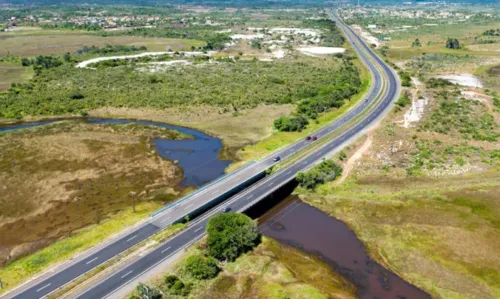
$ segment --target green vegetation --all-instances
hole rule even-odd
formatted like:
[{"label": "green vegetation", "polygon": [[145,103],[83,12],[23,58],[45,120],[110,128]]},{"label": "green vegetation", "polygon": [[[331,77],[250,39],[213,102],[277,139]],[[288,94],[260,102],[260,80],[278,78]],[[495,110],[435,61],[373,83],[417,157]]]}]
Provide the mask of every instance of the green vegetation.
[{"label": "green vegetation", "polygon": [[405,87],[411,87],[411,84],[412,80],[410,74],[404,71],[400,70],[398,73],[401,81],[401,85]]},{"label": "green vegetation", "polygon": [[162,297],[161,293],[157,290],[146,285],[142,283],[139,283],[136,289],[140,299],[161,299]]},{"label": "green vegetation", "polygon": [[238,213],[224,213],[211,218],[207,226],[207,238],[208,254],[216,259],[224,261],[233,261],[242,254],[250,250],[259,243],[259,238],[256,223],[246,215]]},{"label": "green vegetation", "polygon": [[322,45],[326,46],[335,47],[339,47],[343,46],[345,42],[345,38],[336,25],[331,19],[325,18],[327,19],[313,20],[306,20],[302,23],[304,27],[314,28],[318,28],[324,31],[322,35]]},{"label": "green vegetation", "polygon": [[453,85],[450,81],[442,78],[429,78],[426,83],[427,87],[430,88],[440,88],[448,86]]},{"label": "green vegetation", "polygon": [[184,266],[187,273],[196,279],[211,279],[217,276],[220,270],[215,259],[211,257],[203,257],[199,255],[192,255],[186,259]]},{"label": "green vegetation", "polygon": [[432,112],[419,126],[420,130],[430,131],[445,134],[459,133],[463,139],[470,139],[487,141],[492,142],[496,141],[500,135],[499,127],[495,122],[493,115],[487,112],[487,108],[481,103],[476,101],[472,101],[462,98],[457,99],[457,95],[446,91],[441,91],[436,94],[437,102],[440,109],[434,109]]},{"label": "green vegetation", "polygon": [[323,161],[306,172],[301,172],[297,173],[296,179],[299,183],[301,187],[308,189],[315,189],[317,185],[322,184],[333,181],[342,174],[342,168],[331,160]]},{"label": "green vegetation", "polygon": [[21,66],[16,63],[8,62],[2,62],[0,59],[0,92],[8,90],[13,84],[23,84],[29,81],[33,75],[33,68],[26,68]]},{"label": "green vegetation", "polygon": [[137,46],[131,45],[133,46],[123,45],[106,45],[102,47],[92,46],[84,46],[76,51],[77,54],[94,54],[103,55],[121,53],[125,53],[143,51],[141,52],[147,51],[147,47],[143,46]]},{"label": "green vegetation", "polygon": [[500,36],[500,29],[490,29],[486,31],[482,34],[485,36]]},{"label": "green vegetation", "polygon": [[455,38],[448,38],[447,42],[446,43],[446,48],[451,49],[461,49],[461,46],[459,40]]},{"label": "green vegetation", "polygon": [[316,119],[320,113],[323,113],[333,108],[338,108],[344,105],[346,99],[349,99],[358,92],[361,82],[358,69],[349,61],[345,60],[340,70],[339,69],[331,79],[333,84],[317,89],[310,88],[303,91],[303,95],[308,97],[299,102],[295,116],[287,117],[281,117],[274,122],[274,127],[280,131],[290,132],[301,131],[306,128],[308,123],[307,119]]},{"label": "green vegetation", "polygon": [[395,104],[400,107],[405,107],[412,102],[410,100],[408,95],[406,94],[405,94],[396,101]]},{"label": "green vegetation", "polygon": [[[169,107],[207,105],[236,110],[255,107],[260,104],[287,103],[295,103],[315,95],[324,99],[339,92],[332,84],[335,78],[343,79],[341,75],[331,62],[318,64],[313,58],[305,58],[299,61],[267,63],[263,62],[241,61],[234,63],[208,64],[203,66],[185,66],[181,69],[170,68],[163,72],[154,74],[157,80],[151,81],[149,75],[137,71],[133,68],[115,68],[95,71],[75,68],[72,64],[66,63],[59,67],[43,70],[28,84],[19,86],[0,96],[0,117],[11,118],[21,118],[27,115],[48,115],[70,113],[77,113],[83,110],[87,111],[101,107],[118,107],[163,109]],[[77,91],[83,95],[83,99],[73,100],[70,95]],[[340,89],[347,92],[353,92],[354,85]],[[278,77],[282,83],[275,83]]]}]

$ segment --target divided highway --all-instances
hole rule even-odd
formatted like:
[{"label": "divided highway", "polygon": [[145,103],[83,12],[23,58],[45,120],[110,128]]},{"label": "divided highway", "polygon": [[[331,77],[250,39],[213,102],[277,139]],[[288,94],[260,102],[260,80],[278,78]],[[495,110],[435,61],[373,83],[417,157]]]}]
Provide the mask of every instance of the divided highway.
[{"label": "divided highway", "polygon": [[[163,210],[129,231],[91,250],[68,263],[6,294],[1,298],[40,298],[46,296],[122,252],[188,215],[192,214],[207,204],[252,182],[267,169],[277,163],[272,160],[278,154],[283,160],[310,146],[310,141],[300,140],[263,159],[229,175],[203,188]],[[309,155],[274,174],[269,176],[227,200],[223,205],[230,205],[233,211],[243,211],[294,178],[297,172],[305,170],[340,148],[347,142],[360,134],[386,112],[399,93],[399,81],[393,71],[348,27],[332,15],[362,60],[368,67],[372,75],[372,85],[364,100],[360,102],[340,118],[315,133],[320,140],[361,115],[361,118],[341,134],[328,140],[321,146]],[[141,258],[127,265],[98,283],[83,290],[75,297],[82,298],[101,298],[109,296],[119,288],[180,250],[190,245],[204,234],[204,229],[210,217],[222,212],[221,205],[210,210],[191,223],[186,229]]]}]

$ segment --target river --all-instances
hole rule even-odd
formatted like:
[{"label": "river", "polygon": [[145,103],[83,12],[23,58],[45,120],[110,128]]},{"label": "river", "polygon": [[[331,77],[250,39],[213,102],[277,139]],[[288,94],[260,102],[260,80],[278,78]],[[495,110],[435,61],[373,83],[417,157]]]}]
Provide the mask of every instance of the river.
[{"label": "river", "polygon": [[403,280],[374,261],[369,257],[362,243],[350,229],[341,221],[327,215],[318,209],[303,202],[295,196],[290,196],[271,210],[259,218],[259,229],[262,234],[275,239],[282,243],[315,255],[355,285],[357,289],[357,295],[362,299],[385,298],[409,298],[413,299],[422,298],[431,298],[428,294]]}]

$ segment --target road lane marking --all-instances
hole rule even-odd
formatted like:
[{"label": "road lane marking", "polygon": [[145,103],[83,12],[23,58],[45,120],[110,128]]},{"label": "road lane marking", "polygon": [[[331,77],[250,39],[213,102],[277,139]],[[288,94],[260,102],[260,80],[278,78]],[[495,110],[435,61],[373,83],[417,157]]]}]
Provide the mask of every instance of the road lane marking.
[{"label": "road lane marking", "polygon": [[162,254],[167,251],[172,247],[170,246],[165,249],[161,251]]},{"label": "road lane marking", "polygon": [[287,175],[292,173],[291,169],[289,172],[288,170],[285,174]]},{"label": "road lane marking", "polygon": [[192,204],[191,204],[187,206],[186,205],[185,209],[188,209],[194,205]]},{"label": "road lane marking", "polygon": [[126,240],[126,242],[129,242],[137,237],[137,235],[134,235],[134,236]]},{"label": "road lane marking", "polygon": [[134,271],[132,270],[131,270],[125,274],[122,276],[121,275],[121,279],[122,279],[129,275]]},{"label": "road lane marking", "polygon": [[99,258],[97,257],[95,257],[95,258],[87,262],[86,261],[86,265],[87,265],[93,262]]},{"label": "road lane marking", "polygon": [[212,191],[212,195],[214,195],[219,192],[219,189],[215,190],[213,193]]},{"label": "road lane marking", "polygon": [[48,284],[36,290],[36,292],[39,292],[44,289],[50,286],[51,284],[52,283],[48,283]]},{"label": "road lane marking", "polygon": [[274,182],[271,182],[271,183],[267,185],[270,187],[274,185]]},{"label": "road lane marking", "polygon": [[170,219],[170,217],[168,217],[164,218],[164,219],[159,222],[162,223]]},{"label": "road lane marking", "polygon": [[253,198],[254,195],[252,194],[247,197],[249,199]]},{"label": "road lane marking", "polygon": [[199,230],[203,229],[203,226],[201,226],[201,227],[195,230],[194,232],[198,232]]}]

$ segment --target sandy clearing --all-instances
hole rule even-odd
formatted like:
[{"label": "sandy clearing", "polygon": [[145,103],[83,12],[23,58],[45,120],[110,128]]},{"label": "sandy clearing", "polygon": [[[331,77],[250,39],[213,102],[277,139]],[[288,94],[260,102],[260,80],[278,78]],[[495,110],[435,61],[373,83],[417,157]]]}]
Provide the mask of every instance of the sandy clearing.
[{"label": "sandy clearing", "polygon": [[[79,63],[75,66],[78,68],[88,68],[88,65],[99,62],[108,60],[121,59],[139,58],[148,56],[152,56],[169,55],[173,56],[176,52],[146,52],[138,54],[132,55],[110,56],[93,58]],[[206,53],[194,51],[195,52],[182,52],[183,56],[187,57],[196,56],[200,56],[205,55],[212,56],[215,52],[211,51]]]},{"label": "sandy clearing", "polygon": [[342,175],[338,181],[336,181],[336,184],[340,184],[345,181],[354,167],[356,162],[361,159],[364,154],[366,154],[366,153],[371,146],[373,141],[373,137],[372,134],[368,134],[367,138],[365,141],[357,151],[348,159],[343,168]]},{"label": "sandy clearing", "polygon": [[345,49],[344,48],[330,47],[304,47],[296,49],[298,50],[304,54],[317,54],[321,55],[328,54],[345,53]]},{"label": "sandy clearing", "polygon": [[362,29],[363,28],[359,25],[352,25],[352,28],[360,34],[362,38],[366,40],[368,43],[376,45],[377,49],[380,45],[380,41],[377,38],[373,36],[368,32]]},{"label": "sandy clearing", "polygon": [[310,29],[304,28],[306,29],[300,28],[272,28],[268,31],[272,33],[289,34],[303,34],[307,36],[311,36],[315,37],[320,35],[322,33],[318,30],[314,29]]},{"label": "sandy clearing", "polygon": [[264,38],[264,34],[263,34],[257,33],[259,34],[247,34],[249,35],[241,34],[235,34],[230,36],[231,39],[236,40],[241,40],[239,39],[247,40],[251,40],[255,39]]},{"label": "sandy clearing", "polygon": [[483,86],[479,78],[473,75],[465,73],[461,74],[458,74],[440,75],[436,77],[448,80],[454,84],[458,84],[458,85],[471,87],[482,88]]}]

